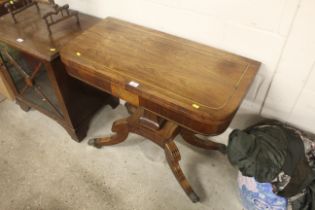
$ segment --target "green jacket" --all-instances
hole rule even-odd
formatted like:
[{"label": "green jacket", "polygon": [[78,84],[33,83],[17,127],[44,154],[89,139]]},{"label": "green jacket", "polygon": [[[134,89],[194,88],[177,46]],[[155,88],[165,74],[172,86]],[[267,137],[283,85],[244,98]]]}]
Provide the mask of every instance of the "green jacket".
[{"label": "green jacket", "polygon": [[276,193],[281,196],[289,198],[306,190],[307,192],[307,199],[304,199],[296,209],[297,210],[315,210],[315,173],[309,165],[304,152],[304,145],[300,137],[297,133],[280,123],[261,123],[263,124],[253,126],[243,131],[239,130],[234,130],[229,137],[229,143],[227,148],[228,158],[231,164],[237,167],[244,176],[253,177],[259,182],[267,182],[276,184],[278,175],[284,173],[290,177],[289,181],[282,190]]}]

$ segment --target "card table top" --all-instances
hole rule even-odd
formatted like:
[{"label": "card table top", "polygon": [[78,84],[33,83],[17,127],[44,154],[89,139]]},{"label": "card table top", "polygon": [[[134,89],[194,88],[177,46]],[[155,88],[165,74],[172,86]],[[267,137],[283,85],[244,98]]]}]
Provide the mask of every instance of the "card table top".
[{"label": "card table top", "polygon": [[136,106],[140,106],[197,133],[209,135],[222,133],[226,129],[246,94],[260,66],[259,62],[221,50],[181,38],[110,17],[98,23],[70,42],[61,50],[61,57],[67,68],[69,74],[83,81],[121,98]]}]

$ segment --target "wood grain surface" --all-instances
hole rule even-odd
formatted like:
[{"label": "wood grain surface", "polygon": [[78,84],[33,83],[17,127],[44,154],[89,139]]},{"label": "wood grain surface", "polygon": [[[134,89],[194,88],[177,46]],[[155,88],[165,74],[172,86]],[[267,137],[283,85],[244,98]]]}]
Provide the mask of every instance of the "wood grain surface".
[{"label": "wood grain surface", "polygon": [[[113,18],[107,18],[68,43],[61,52],[61,57],[71,75],[101,89],[124,99],[136,106],[141,106],[169,120],[175,121],[182,126],[199,133],[208,134],[218,134],[224,131],[230,122],[251,84],[260,66],[259,62],[217,49],[181,38]],[[134,81],[139,86],[130,84]]]}]

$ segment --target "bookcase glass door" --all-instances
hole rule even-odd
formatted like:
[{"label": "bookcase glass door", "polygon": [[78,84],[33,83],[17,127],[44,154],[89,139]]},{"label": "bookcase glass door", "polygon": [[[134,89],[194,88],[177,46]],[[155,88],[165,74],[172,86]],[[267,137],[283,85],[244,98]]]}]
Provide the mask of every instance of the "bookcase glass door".
[{"label": "bookcase glass door", "polygon": [[19,96],[25,100],[49,112],[57,117],[62,118],[62,113],[56,96],[48,77],[47,72],[45,65],[42,61],[0,42],[0,55],[5,67],[9,74],[14,84]]}]

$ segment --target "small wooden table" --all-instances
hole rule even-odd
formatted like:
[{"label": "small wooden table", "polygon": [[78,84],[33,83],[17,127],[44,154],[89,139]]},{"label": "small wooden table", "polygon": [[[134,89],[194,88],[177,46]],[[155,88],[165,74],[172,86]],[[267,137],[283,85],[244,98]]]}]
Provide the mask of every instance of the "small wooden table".
[{"label": "small wooden table", "polygon": [[100,19],[84,14],[80,15],[81,24],[79,28],[74,18],[60,22],[53,26],[53,34],[50,35],[42,15],[52,10],[51,7],[45,4],[39,4],[40,14],[35,6],[29,7],[16,15],[17,24],[9,13],[0,18],[0,75],[6,82],[14,94],[17,102],[23,110],[27,111],[32,107],[51,117],[63,126],[74,140],[81,141],[86,135],[90,121],[94,114],[104,105],[109,104],[114,107],[118,104],[118,100],[112,96],[71,77],[65,71],[59,55],[59,49],[63,47],[66,43],[99,21]]},{"label": "small wooden table", "polygon": [[199,198],[190,185],[179,166],[180,154],[174,140],[179,133],[188,142],[196,146],[207,149],[225,151],[225,145],[199,139],[194,134],[217,135],[221,133],[227,128],[252,82],[260,65],[259,62],[157,31],[112,18],[107,18],[82,34],[65,46],[61,52],[61,57],[69,74],[87,83],[128,102],[128,109],[131,115],[125,119],[118,120],[113,124],[112,131],[117,134],[110,137],[91,139],[89,143],[97,147],[119,143],[125,140],[130,132],[136,133],[154,142],[164,149],[170,167],[181,186],[192,201],[197,202]]}]

